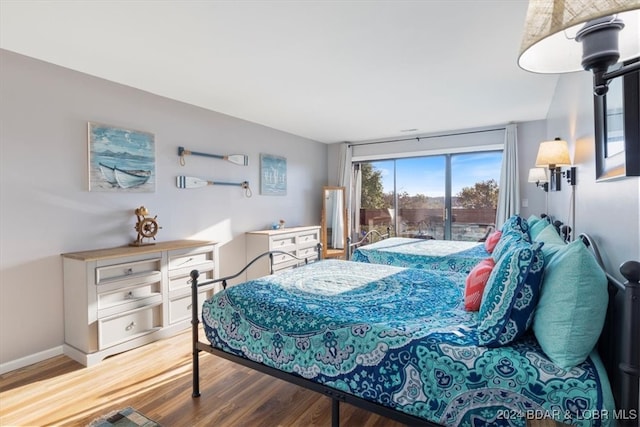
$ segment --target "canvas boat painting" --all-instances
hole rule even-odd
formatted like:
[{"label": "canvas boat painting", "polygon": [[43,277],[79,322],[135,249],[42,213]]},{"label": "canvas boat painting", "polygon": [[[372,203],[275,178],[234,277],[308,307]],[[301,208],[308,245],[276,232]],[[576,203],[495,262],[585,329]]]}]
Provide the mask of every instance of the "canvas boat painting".
[{"label": "canvas boat painting", "polygon": [[111,184],[115,186],[116,185],[122,188],[128,188],[140,186],[148,181],[151,175],[151,171],[147,170],[124,170],[114,166],[111,167],[99,162],[99,166],[104,178]]},{"label": "canvas boat painting", "polygon": [[89,191],[120,192],[155,192],[155,137],[152,133],[114,127],[90,122],[88,126],[89,138]]}]

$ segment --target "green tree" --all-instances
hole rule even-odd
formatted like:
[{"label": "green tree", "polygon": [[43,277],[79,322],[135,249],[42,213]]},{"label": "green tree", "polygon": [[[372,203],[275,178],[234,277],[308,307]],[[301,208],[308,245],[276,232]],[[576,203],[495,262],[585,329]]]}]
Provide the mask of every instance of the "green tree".
[{"label": "green tree", "polygon": [[493,179],[490,180],[478,182],[472,187],[464,187],[456,196],[459,204],[464,208],[474,209],[487,208],[495,209],[497,207],[498,195],[498,183]]},{"label": "green tree", "polygon": [[408,194],[408,192],[404,191],[398,195],[398,201],[400,206],[406,209],[416,209],[427,208],[429,203],[429,199],[426,195],[419,193],[412,196]]},{"label": "green tree", "polygon": [[360,163],[361,175],[361,204],[362,208],[375,209],[390,208],[388,207],[384,197],[382,179],[382,171],[374,169],[370,163]]}]

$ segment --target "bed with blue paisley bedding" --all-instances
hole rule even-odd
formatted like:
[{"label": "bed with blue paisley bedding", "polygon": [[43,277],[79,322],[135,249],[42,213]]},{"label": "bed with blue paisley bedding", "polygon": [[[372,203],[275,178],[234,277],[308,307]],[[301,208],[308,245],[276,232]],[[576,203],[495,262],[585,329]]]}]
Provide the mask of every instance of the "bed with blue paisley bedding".
[{"label": "bed with blue paisley bedding", "polygon": [[590,426],[607,425],[607,420],[595,420],[584,416],[586,410],[600,414],[614,409],[612,394],[604,368],[595,350],[582,364],[563,370],[548,359],[531,332],[508,346],[493,348],[478,346],[478,313],[464,310],[462,297],[466,275],[461,273],[332,260],[325,260],[234,286],[216,294],[203,304],[202,319],[206,335],[213,348],[282,371],[419,418],[432,423],[449,426],[502,425],[524,426],[528,419],[548,417],[571,424]]},{"label": "bed with blue paisley bedding", "polygon": [[446,240],[419,239],[413,238],[389,238],[368,245],[359,247],[354,251],[351,259],[354,261],[377,264],[384,264],[405,267],[449,271],[467,273],[482,260],[490,256],[485,247],[484,243]]}]

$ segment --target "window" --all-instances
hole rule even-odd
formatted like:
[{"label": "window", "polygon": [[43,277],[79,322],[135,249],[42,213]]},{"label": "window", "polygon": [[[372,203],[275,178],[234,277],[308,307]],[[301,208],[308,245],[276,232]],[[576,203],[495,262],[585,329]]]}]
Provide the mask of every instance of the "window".
[{"label": "window", "polygon": [[395,236],[430,239],[446,239],[476,241],[484,237],[489,226],[495,223],[498,194],[498,185],[502,159],[502,151],[489,151],[438,155],[366,162],[359,163],[361,178],[360,234],[375,228],[384,233],[387,227],[391,227]]}]

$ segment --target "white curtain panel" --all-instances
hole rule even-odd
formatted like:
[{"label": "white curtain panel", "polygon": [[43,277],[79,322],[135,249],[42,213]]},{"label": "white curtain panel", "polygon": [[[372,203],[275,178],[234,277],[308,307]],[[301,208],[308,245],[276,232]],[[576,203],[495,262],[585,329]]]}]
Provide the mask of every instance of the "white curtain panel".
[{"label": "white curtain panel", "polygon": [[505,139],[500,179],[498,202],[496,217],[496,228],[500,229],[506,220],[511,216],[519,212],[520,199],[518,166],[517,157],[517,126],[514,124],[508,124],[505,130]]},{"label": "white curtain panel", "polygon": [[338,164],[338,185],[345,188],[345,195],[347,210],[347,230],[351,230],[352,202],[354,195],[352,191],[352,149],[346,141],[340,145]]},{"label": "white curtain panel", "polygon": [[350,207],[352,214],[350,217],[353,225],[352,234],[352,241],[355,242],[359,241],[360,237],[360,219],[359,214],[361,206],[361,189],[362,185],[361,176],[361,170],[359,166],[353,168],[353,178],[351,195],[352,193],[352,199],[348,206]]}]

